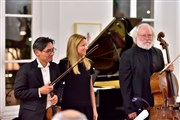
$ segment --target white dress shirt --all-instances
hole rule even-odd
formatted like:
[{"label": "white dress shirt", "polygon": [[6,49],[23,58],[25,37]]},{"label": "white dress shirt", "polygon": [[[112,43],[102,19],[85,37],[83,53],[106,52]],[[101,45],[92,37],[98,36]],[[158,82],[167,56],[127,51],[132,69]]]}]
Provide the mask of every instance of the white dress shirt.
[{"label": "white dress shirt", "polygon": [[[50,78],[49,64],[50,66],[49,62],[46,66],[47,67],[43,67],[39,60],[37,59],[38,64],[38,68],[42,69],[41,70],[43,79],[44,85],[47,84],[51,83]],[[51,103],[48,99],[50,96],[50,94],[47,94],[47,102],[46,108],[50,107],[51,105]],[[39,92],[39,96],[41,97],[40,90]]]}]

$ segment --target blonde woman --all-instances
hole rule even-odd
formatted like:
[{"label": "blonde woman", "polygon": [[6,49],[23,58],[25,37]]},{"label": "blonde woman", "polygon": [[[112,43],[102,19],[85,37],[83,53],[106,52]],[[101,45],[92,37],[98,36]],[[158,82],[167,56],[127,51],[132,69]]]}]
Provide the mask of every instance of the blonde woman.
[{"label": "blonde woman", "polygon": [[[93,87],[92,79],[93,69],[91,63],[89,59],[85,57],[82,61],[73,68],[63,79],[64,82],[65,80],[65,85],[63,93],[62,102],[62,110],[73,109],[81,112],[85,114],[88,119],[89,120],[97,120],[97,115],[98,117],[95,101],[95,97]],[[83,36],[78,34],[74,34],[69,38],[67,46],[67,55],[65,59],[60,60],[59,66],[61,74],[76,63],[81,58],[86,55],[87,47],[87,41],[86,37]]]}]

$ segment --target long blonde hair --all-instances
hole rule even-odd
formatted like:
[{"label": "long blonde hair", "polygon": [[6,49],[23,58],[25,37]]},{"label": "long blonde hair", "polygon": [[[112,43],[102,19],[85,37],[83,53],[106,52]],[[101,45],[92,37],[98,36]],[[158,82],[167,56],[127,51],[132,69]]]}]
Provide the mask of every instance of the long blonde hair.
[{"label": "long blonde hair", "polygon": [[[86,37],[82,35],[78,34],[74,34],[72,35],[71,35],[68,41],[67,46],[67,55],[66,55],[69,61],[71,66],[75,64],[79,59],[78,52],[77,53],[77,48],[81,41],[85,39],[86,39]],[[85,57],[82,61],[87,71],[88,70],[89,70],[91,66],[90,60],[89,59]],[[74,74],[80,74],[80,72],[77,64],[73,69]]]}]

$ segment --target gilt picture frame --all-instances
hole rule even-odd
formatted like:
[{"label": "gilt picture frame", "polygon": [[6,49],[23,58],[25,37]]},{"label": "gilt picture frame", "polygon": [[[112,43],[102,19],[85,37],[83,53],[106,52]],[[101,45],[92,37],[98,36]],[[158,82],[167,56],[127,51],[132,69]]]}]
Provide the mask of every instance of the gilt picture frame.
[{"label": "gilt picture frame", "polygon": [[80,34],[85,36],[88,42],[89,45],[98,35],[101,31],[102,26],[101,25],[100,23],[74,23],[74,33]]}]

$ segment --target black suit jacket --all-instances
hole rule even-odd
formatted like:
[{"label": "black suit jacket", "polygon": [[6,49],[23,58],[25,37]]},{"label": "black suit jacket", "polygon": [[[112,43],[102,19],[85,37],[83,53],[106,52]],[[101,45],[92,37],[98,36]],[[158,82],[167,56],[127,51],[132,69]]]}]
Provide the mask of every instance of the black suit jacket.
[{"label": "black suit jacket", "polygon": [[[14,87],[14,93],[16,98],[19,99],[20,99],[20,103],[19,118],[21,120],[33,120],[31,119],[38,120],[43,120],[45,113],[46,109],[47,95],[40,95],[42,96],[40,99],[38,92],[38,88],[42,87],[44,85],[42,75],[41,70],[38,66],[37,60],[34,60],[33,62],[25,64],[22,66],[20,68],[16,76]],[[50,67],[49,65],[50,71],[50,78],[51,82],[55,80],[58,77],[59,73],[58,65],[56,63],[50,62]],[[58,85],[57,83],[54,87],[55,91],[59,90],[58,89]]]},{"label": "black suit jacket", "polygon": [[119,74],[120,78],[120,87],[123,99],[123,104],[125,108],[125,112],[128,114],[134,112],[138,110],[138,107],[144,107],[144,103],[145,102],[141,101],[142,104],[136,105],[132,102],[133,97],[138,97],[143,99],[148,102],[149,105],[153,106],[153,101],[154,103],[153,97],[151,93],[150,84],[150,76],[155,72],[157,72],[163,69],[164,67],[164,61],[162,52],[158,49],[154,47],[153,47],[149,50],[145,50],[136,46],[134,47],[129,49],[125,51],[122,55],[120,59]]}]

